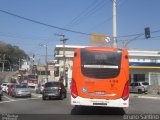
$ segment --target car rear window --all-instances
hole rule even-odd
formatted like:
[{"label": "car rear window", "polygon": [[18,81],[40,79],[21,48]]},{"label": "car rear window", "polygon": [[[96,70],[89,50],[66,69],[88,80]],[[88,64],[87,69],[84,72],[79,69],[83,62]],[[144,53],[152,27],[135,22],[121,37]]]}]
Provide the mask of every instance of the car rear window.
[{"label": "car rear window", "polygon": [[145,82],[141,84],[145,85],[149,85],[149,83]]},{"label": "car rear window", "polygon": [[3,86],[6,86],[8,84],[3,84]]},{"label": "car rear window", "polygon": [[45,86],[46,87],[57,87],[58,86],[58,82],[48,82],[50,83],[46,83]]}]

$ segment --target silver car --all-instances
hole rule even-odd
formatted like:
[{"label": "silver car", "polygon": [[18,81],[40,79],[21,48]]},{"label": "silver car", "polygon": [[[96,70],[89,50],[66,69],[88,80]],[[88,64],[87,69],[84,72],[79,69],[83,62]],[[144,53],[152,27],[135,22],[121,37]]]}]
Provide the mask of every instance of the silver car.
[{"label": "silver car", "polygon": [[142,93],[144,93],[148,91],[148,87],[149,83],[147,82],[134,82],[130,84],[130,92],[137,92],[141,94]]},{"label": "silver car", "polygon": [[13,88],[13,90],[11,94],[13,97],[31,97],[31,92],[27,85],[21,84],[17,84],[19,85],[14,85]]},{"label": "silver car", "polygon": [[0,101],[2,99],[3,93],[2,87],[0,85]]}]

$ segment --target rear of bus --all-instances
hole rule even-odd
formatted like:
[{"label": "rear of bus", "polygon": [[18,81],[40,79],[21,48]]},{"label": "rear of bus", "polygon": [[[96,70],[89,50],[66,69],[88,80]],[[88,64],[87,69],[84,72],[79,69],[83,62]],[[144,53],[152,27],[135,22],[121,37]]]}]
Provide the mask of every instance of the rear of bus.
[{"label": "rear of bus", "polygon": [[120,49],[116,48],[96,47],[87,47],[85,48],[79,48],[75,50],[75,53],[73,63],[73,70],[71,86],[71,105],[93,106],[114,107],[128,107],[129,105],[129,69],[128,58],[128,54],[127,50]]}]

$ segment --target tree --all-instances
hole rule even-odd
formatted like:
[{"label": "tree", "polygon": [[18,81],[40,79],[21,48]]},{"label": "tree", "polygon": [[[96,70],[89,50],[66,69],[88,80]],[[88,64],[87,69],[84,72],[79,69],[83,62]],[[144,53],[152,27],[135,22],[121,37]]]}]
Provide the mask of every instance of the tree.
[{"label": "tree", "polygon": [[[17,46],[12,46],[11,44],[7,44],[3,42],[0,42],[0,61],[1,63],[4,62],[5,66],[6,69],[10,69],[8,68],[12,67],[16,65],[19,65],[19,59],[29,59],[29,56],[22,50]],[[0,67],[2,67],[2,64],[0,64]]]}]

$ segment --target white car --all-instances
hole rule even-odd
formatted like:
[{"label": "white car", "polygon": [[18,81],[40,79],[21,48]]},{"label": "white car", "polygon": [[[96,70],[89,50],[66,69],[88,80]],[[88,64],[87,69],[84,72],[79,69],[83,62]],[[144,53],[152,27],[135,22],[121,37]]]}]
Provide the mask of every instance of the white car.
[{"label": "white car", "polygon": [[148,87],[149,83],[147,82],[134,82],[130,84],[130,92],[137,92],[141,94],[142,93],[144,93],[148,91]]},{"label": "white car", "polygon": [[8,83],[3,83],[1,84],[2,90],[4,93],[6,89]]}]

